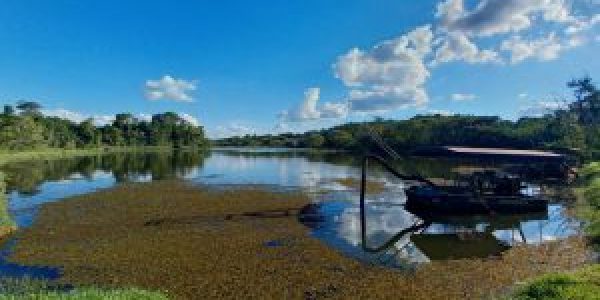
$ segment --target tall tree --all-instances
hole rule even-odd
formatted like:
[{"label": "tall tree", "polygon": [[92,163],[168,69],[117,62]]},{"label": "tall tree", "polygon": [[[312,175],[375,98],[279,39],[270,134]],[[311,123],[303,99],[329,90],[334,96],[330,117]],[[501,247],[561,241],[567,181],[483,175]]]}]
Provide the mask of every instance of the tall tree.
[{"label": "tall tree", "polygon": [[7,116],[11,116],[15,114],[15,110],[13,106],[11,105],[4,105],[3,110],[3,114]]},{"label": "tall tree", "polygon": [[38,103],[34,101],[19,101],[17,104],[17,109],[19,109],[20,110],[22,115],[29,116],[36,116],[40,115],[40,111],[42,108],[41,104]]}]

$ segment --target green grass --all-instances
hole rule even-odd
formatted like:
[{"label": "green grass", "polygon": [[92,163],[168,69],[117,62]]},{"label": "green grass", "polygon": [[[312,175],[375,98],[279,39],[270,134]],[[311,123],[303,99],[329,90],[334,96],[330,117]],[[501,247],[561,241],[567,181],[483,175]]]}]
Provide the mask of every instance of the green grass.
[{"label": "green grass", "polygon": [[[558,273],[546,275],[536,279],[530,282],[515,293],[512,299],[522,300],[543,299],[600,299],[600,264],[595,264],[571,273]],[[578,203],[577,214],[581,219],[585,221],[585,231],[591,245],[598,250],[600,247],[600,162],[594,162],[585,166],[580,172],[581,177],[583,181],[581,187],[575,190],[579,199]]]},{"label": "green grass", "polygon": [[593,265],[572,273],[561,273],[545,275],[529,283],[525,286],[519,289],[511,299],[522,300],[545,299],[549,300],[578,299],[600,299],[600,265]]},{"label": "green grass", "polygon": [[152,292],[134,288],[110,289],[105,289],[90,287],[77,288],[70,290],[62,289],[43,281],[27,279],[20,279],[0,278],[0,300],[35,299],[67,300],[88,299],[134,300],[140,299],[143,300],[159,300],[168,299],[164,294],[157,292]]},{"label": "green grass", "polygon": [[600,162],[593,162],[588,164],[583,168],[579,172],[581,176],[585,179],[596,178],[600,177]]},{"label": "green grass", "polygon": [[593,246],[600,249],[600,162],[595,162],[589,164],[581,170],[581,174],[584,179],[584,184],[577,191],[579,198],[579,206],[577,210],[578,216],[586,222],[585,231]]}]

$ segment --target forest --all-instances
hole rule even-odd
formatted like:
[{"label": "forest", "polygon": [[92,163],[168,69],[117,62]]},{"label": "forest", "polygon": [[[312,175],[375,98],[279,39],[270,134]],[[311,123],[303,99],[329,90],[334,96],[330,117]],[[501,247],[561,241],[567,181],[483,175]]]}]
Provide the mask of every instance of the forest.
[{"label": "forest", "polygon": [[387,120],[380,118],[364,123],[348,123],[331,128],[298,134],[290,133],[275,135],[250,135],[223,139],[213,142],[217,145],[225,146],[287,147],[344,149],[354,151],[366,151],[375,146],[366,132],[368,127],[377,132],[386,143],[401,153],[407,153],[419,147],[448,145],[482,147],[549,149],[576,149],[590,155],[598,156],[600,148],[600,91],[589,76],[570,81],[567,85],[573,92],[573,99],[566,101],[565,108],[552,111],[541,117],[523,117],[515,121],[502,119],[496,116],[482,116],[460,115],[447,116],[441,115],[419,115],[407,120]]},{"label": "forest", "polygon": [[39,103],[32,101],[21,101],[14,105],[5,105],[0,116],[0,150],[14,151],[31,150],[43,148],[57,148],[66,149],[112,147],[137,146],[192,147],[202,147],[208,144],[202,127],[192,125],[175,113],[169,112],[153,115],[150,121],[139,119],[128,113],[116,114],[113,123],[97,127],[92,118],[79,123],[56,117],[44,116],[41,111],[42,107]]}]

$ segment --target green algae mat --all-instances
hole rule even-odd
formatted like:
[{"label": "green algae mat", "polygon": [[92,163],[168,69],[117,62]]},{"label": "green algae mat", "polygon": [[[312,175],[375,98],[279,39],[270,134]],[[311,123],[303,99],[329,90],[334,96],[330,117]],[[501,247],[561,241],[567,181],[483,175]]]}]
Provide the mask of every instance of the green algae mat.
[{"label": "green algae mat", "polygon": [[129,184],[45,205],[33,226],[18,233],[19,242],[10,260],[24,264],[61,267],[64,272],[63,282],[80,286],[93,286],[108,289],[131,287],[162,292],[175,299],[226,298],[262,299],[267,298],[313,299],[318,298],[477,299],[501,293],[516,283],[550,271],[572,269],[583,264],[586,257],[585,241],[577,237],[536,247],[530,246],[515,247],[492,259],[466,259],[428,263],[409,273],[366,265],[342,255],[310,235],[310,230],[298,222],[296,212],[311,201],[302,193],[283,193],[255,187],[221,188],[217,189],[191,185],[177,180],[142,184]]}]

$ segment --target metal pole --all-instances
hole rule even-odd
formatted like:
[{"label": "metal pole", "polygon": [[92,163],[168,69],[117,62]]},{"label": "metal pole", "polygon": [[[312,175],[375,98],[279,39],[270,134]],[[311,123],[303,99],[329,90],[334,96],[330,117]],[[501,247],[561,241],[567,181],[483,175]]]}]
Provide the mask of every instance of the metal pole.
[{"label": "metal pole", "polygon": [[368,156],[364,156],[362,163],[361,181],[360,200],[360,204],[361,226],[361,238],[363,242],[363,248],[367,248],[366,241],[366,203],[365,205],[366,187],[367,174],[368,164]]}]

